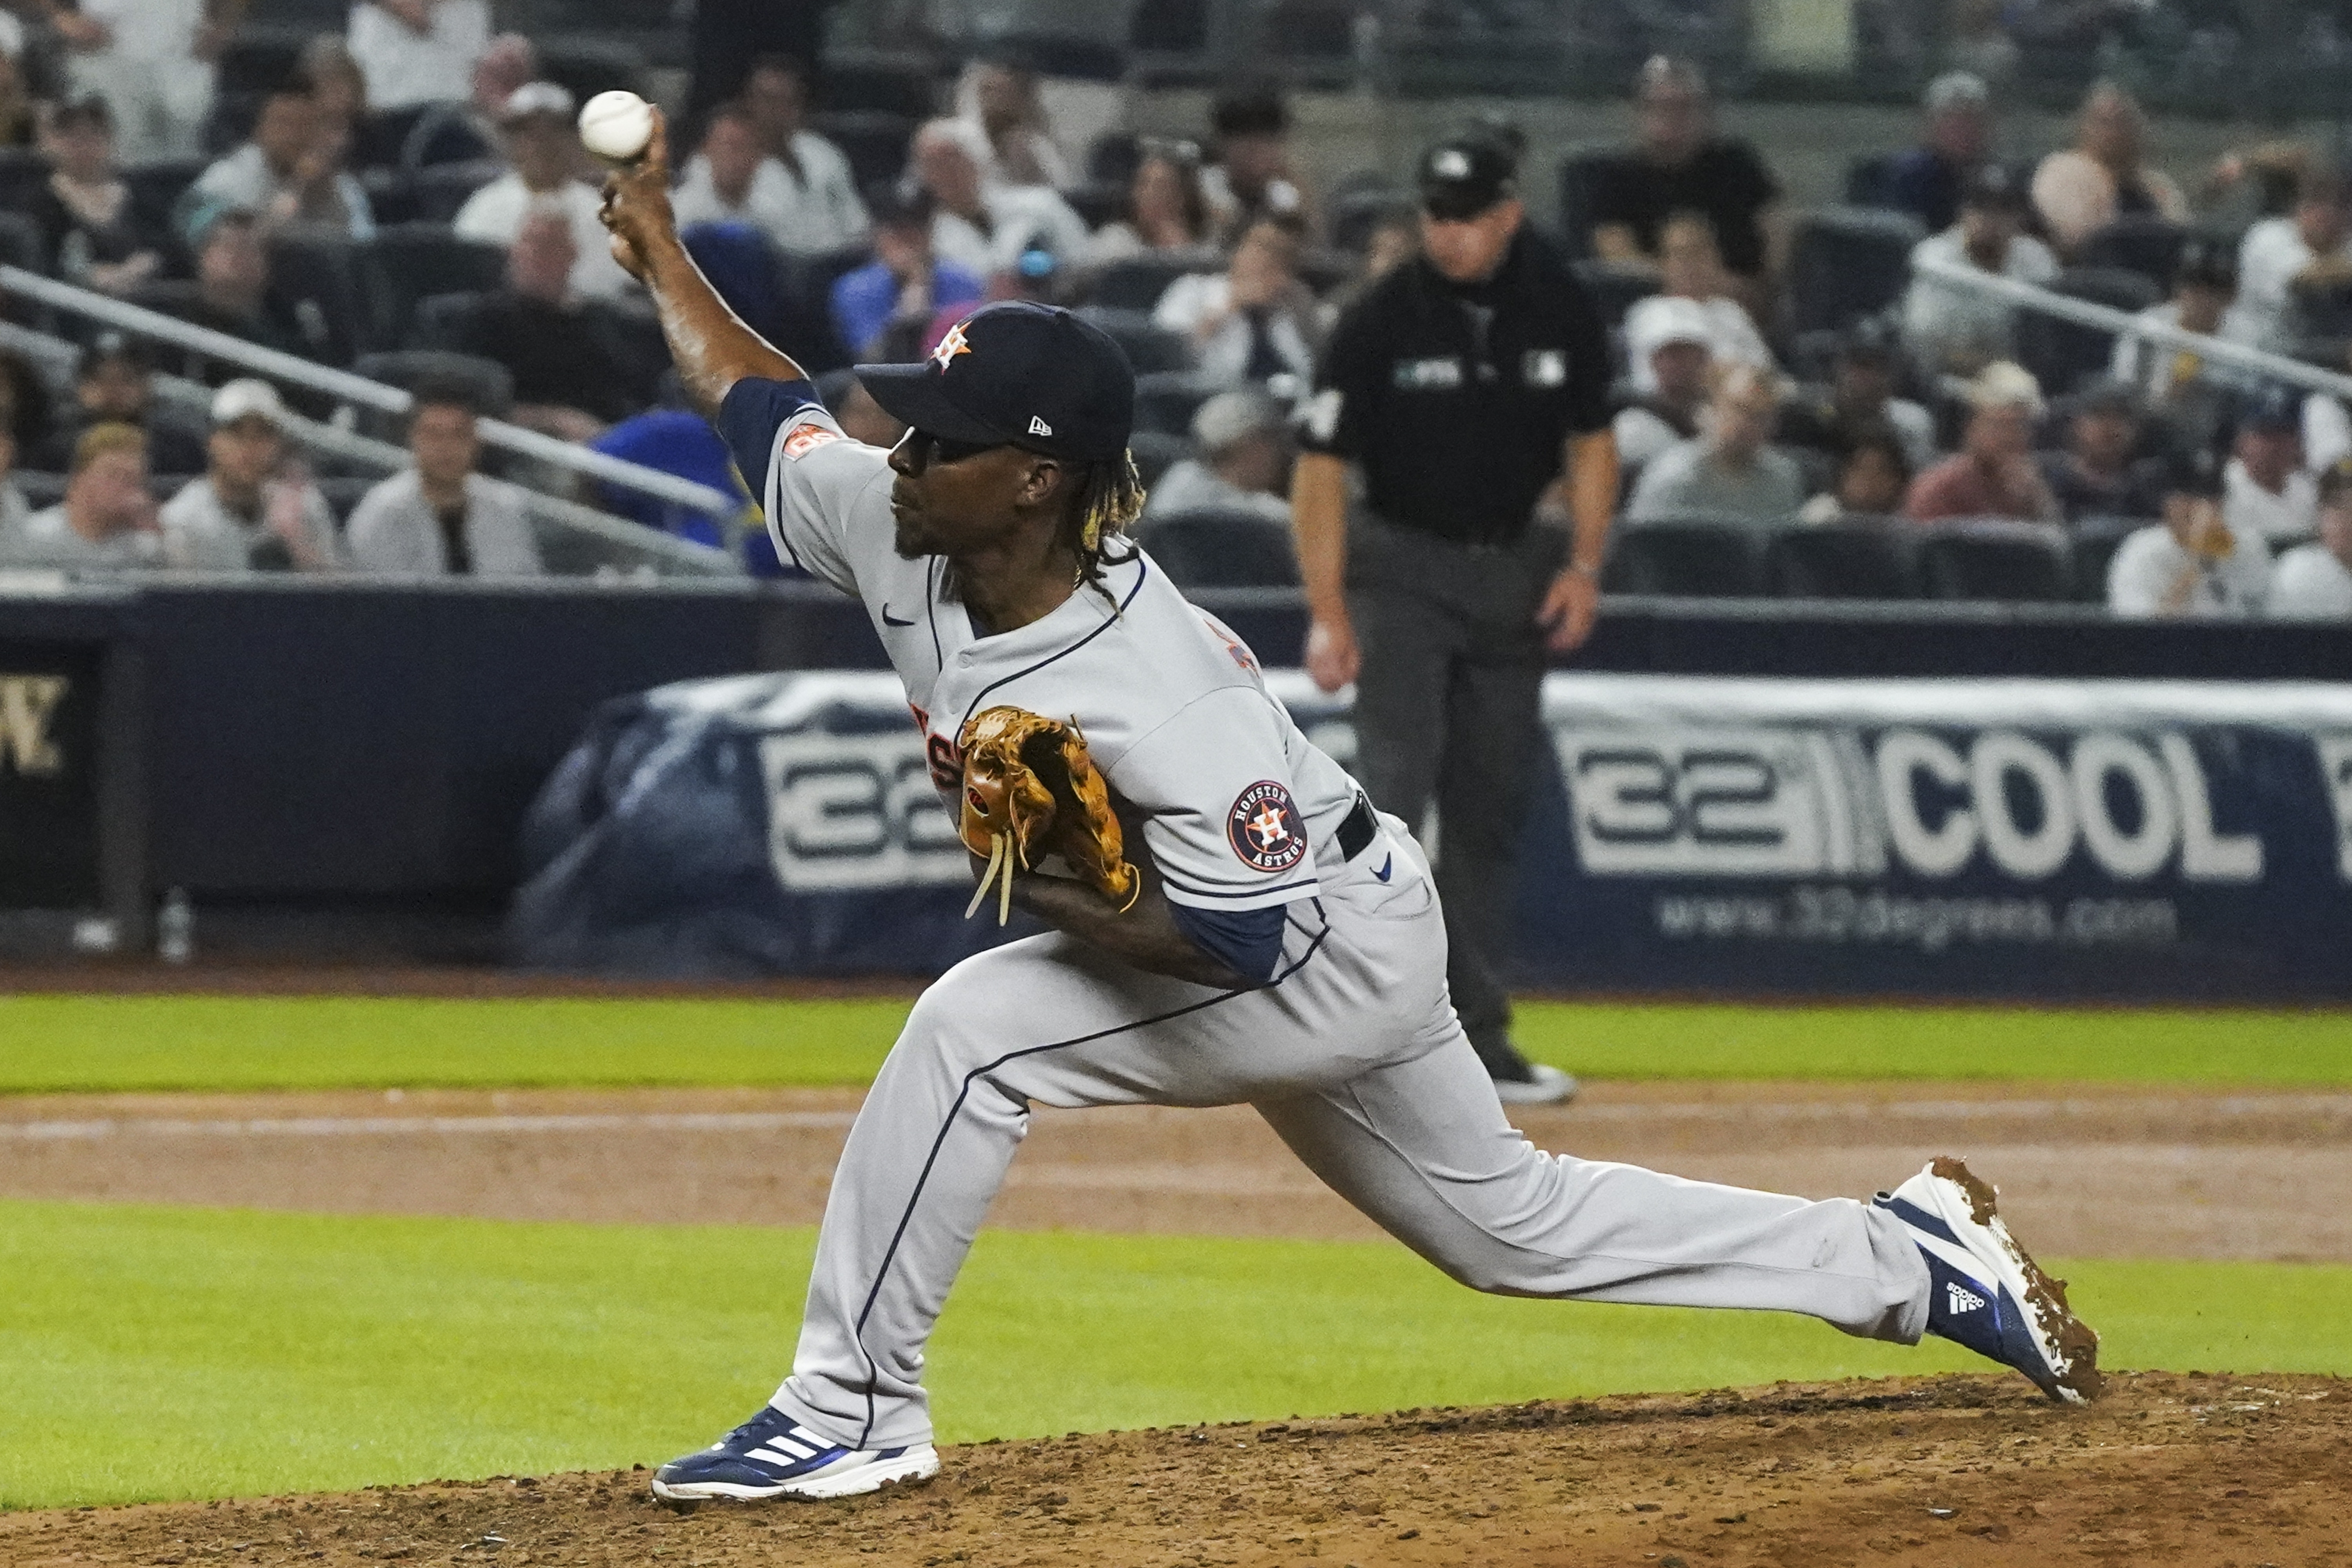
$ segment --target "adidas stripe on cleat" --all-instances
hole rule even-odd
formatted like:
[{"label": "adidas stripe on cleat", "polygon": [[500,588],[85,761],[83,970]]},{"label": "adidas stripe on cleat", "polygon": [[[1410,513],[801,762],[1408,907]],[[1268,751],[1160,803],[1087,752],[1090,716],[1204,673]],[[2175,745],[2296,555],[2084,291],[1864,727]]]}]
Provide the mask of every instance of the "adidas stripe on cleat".
[{"label": "adidas stripe on cleat", "polygon": [[709,1447],[661,1466],[651,1483],[654,1496],[665,1501],[685,1503],[719,1499],[753,1500],[780,1497],[821,1500],[870,1493],[887,1484],[930,1479],[940,1468],[935,1449],[928,1444],[877,1450],[849,1449],[797,1425],[773,1406],[764,1406],[754,1416]]},{"label": "adidas stripe on cleat", "polygon": [[2023,1373],[2053,1400],[2080,1404],[2097,1396],[2102,1383],[2096,1368],[2097,1335],[2071,1312],[2063,1282],[2043,1275],[1995,1212],[1996,1190],[1969,1173],[1962,1161],[1944,1156],[1893,1191],[1877,1194],[1874,1205],[1905,1223],[1931,1274],[1927,1331]]}]

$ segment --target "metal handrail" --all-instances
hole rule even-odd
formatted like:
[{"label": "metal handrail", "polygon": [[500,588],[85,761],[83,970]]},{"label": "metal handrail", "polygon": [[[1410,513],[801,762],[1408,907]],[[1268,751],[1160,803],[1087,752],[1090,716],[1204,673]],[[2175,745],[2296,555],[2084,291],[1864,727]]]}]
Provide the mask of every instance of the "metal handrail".
[{"label": "metal handrail", "polygon": [[[262,346],[12,266],[0,266],[0,289],[143,336],[172,343],[268,377],[395,416],[406,413],[414,400],[405,390]],[[480,419],[478,433],[487,445],[584,475],[726,521],[740,512],[744,502],[715,489],[497,419]]]},{"label": "metal handrail", "polygon": [[2030,284],[1941,259],[1915,258],[1911,264],[1914,273],[2084,326],[2143,339],[2273,380],[2352,400],[2352,375],[2326,370],[2294,359],[2210,335],[2198,333]]},{"label": "metal handrail", "polygon": [[[488,481],[516,500],[529,513],[643,554],[663,558],[696,576],[742,576],[740,563],[727,552],[657,531],[568,499],[550,495],[500,479]],[[289,410],[280,417],[287,435],[299,446],[393,473],[408,466],[409,455],[403,447],[360,435],[330,423],[312,420]],[[65,341],[0,320],[0,349],[68,366],[78,351]],[[154,378],[158,396],[200,414],[210,407],[214,389],[179,376],[159,373]]]}]

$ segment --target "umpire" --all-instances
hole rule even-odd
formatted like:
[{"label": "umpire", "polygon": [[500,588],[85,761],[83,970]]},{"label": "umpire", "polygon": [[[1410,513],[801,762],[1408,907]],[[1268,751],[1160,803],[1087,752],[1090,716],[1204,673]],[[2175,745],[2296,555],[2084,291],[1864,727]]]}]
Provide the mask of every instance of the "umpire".
[{"label": "umpire", "polygon": [[[1294,524],[1311,616],[1306,666],[1323,690],[1356,682],[1357,773],[1379,805],[1422,831],[1433,800],[1439,809],[1436,871],[1449,943],[1448,985],[1463,1026],[1507,1103],[1544,1103],[1569,1099],[1577,1084],[1559,1069],[1529,1063],[1511,1043],[1509,1001],[1497,971],[1510,946],[1516,844],[1538,773],[1538,695],[1547,654],[1577,647],[1593,626],[1600,569],[1620,479],[1607,398],[1612,371],[1605,327],[1589,294],[1558,254],[1525,226],[1512,150],[1482,134],[1440,142],[1419,161],[1422,255],[1373,285],[1340,320],[1324,353],[1293,483]],[[1349,522],[1349,464],[1361,470],[1366,507]]]}]

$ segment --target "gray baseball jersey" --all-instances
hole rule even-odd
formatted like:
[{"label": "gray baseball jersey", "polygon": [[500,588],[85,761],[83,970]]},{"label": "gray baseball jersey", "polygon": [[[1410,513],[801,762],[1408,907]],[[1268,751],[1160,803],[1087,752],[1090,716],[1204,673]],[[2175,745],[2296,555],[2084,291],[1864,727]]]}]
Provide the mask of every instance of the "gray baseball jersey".
[{"label": "gray baseball jersey", "polygon": [[930,1441],[924,1346],[1035,1106],[1252,1104],[1318,1177],[1434,1265],[1475,1289],[1528,1296],[1784,1310],[1815,1315],[1850,1332],[1912,1342],[1927,1325],[1928,1272],[1901,1220],[1861,1204],[1751,1192],[1541,1152],[1512,1128],[1449,1003],[1444,928],[1426,860],[1401,823],[1388,816],[1351,857],[1338,843],[1357,796],[1351,780],[1298,732],[1243,647],[1139,555],[1029,627],[983,638],[941,589],[941,563],[895,555],[885,453],[853,442],[798,388],[771,383],[732,394],[719,423],[767,511],[781,553],[865,602],[905,684],[950,801],[959,780],[953,740],[968,714],[998,701],[1078,718],[1114,786],[1149,814],[1143,839],[1178,907],[1279,910],[1279,951],[1265,984],[1223,991],[1143,972],[1059,931],[1007,943],[962,963],[924,992],[862,1107],[834,1176],[792,1373],[771,1402],[800,1426],[854,1450],[894,1449]]}]

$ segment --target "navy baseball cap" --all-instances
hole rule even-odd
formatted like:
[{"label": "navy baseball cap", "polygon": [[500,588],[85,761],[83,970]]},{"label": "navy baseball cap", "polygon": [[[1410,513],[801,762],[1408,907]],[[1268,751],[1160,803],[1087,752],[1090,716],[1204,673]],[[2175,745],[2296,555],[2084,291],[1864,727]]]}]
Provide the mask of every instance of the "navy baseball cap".
[{"label": "navy baseball cap", "polygon": [[2261,388],[2243,406],[2240,423],[2241,428],[2268,434],[2301,433],[2303,394],[2284,386],[2271,384]]},{"label": "navy baseball cap", "polygon": [[1427,148],[1420,159],[1416,175],[1423,210],[1440,222],[1473,219],[1516,193],[1516,160],[1510,149],[1486,133],[1452,137]]},{"label": "navy baseball cap", "polygon": [[915,429],[953,441],[987,445],[1010,444],[1068,461],[1106,461],[1120,458],[1128,448],[1135,402],[1135,376],[1126,354],[1107,332],[1066,310],[1025,301],[1004,301],[985,306],[956,324],[924,360],[911,364],[858,364],[855,374],[884,412]]}]

